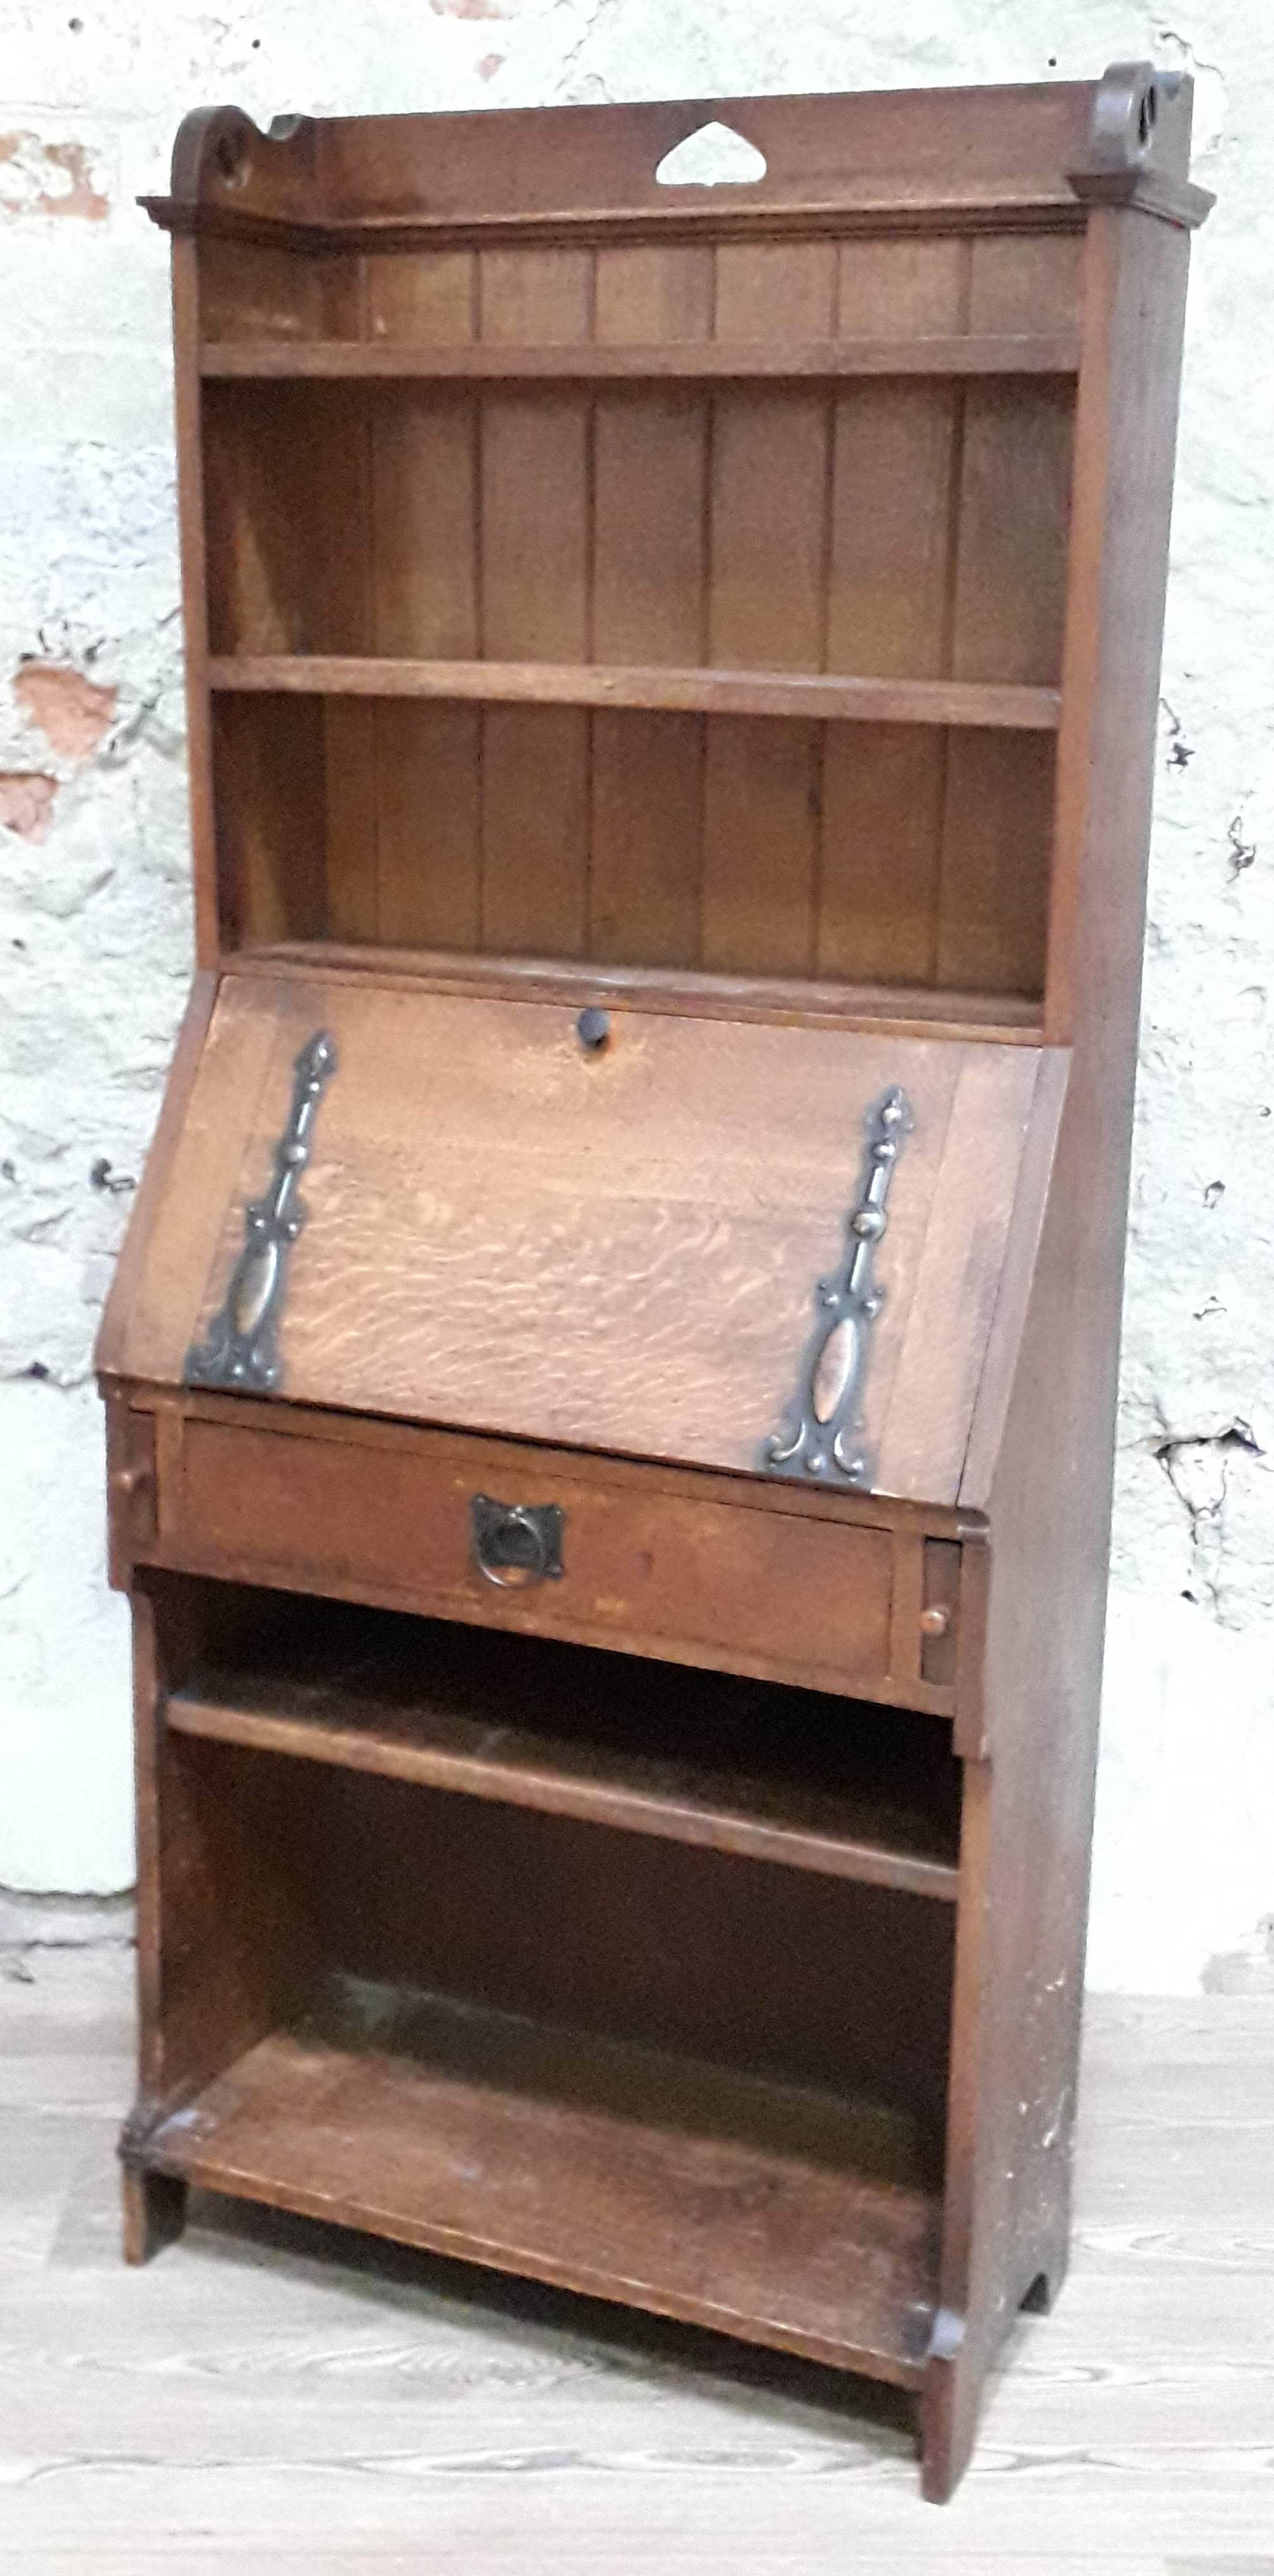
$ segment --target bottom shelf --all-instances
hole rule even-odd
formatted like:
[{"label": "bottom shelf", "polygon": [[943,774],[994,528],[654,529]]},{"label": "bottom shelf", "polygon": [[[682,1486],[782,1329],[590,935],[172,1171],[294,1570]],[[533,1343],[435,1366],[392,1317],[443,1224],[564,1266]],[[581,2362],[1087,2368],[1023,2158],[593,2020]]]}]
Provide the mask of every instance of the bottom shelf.
[{"label": "bottom shelf", "polygon": [[913,2388],[919,2385],[936,2301],[940,2200],[922,2187],[912,2124],[900,2112],[435,1997],[342,1978],[311,2018],[265,2037],[146,2139],[144,2163],[157,2172],[718,2329]]}]

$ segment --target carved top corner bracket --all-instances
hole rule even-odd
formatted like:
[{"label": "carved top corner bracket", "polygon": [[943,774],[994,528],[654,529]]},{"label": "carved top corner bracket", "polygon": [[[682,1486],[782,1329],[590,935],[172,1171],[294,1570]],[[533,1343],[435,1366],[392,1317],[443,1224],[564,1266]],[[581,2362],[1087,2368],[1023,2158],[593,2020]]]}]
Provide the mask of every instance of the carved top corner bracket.
[{"label": "carved top corner bracket", "polygon": [[212,1320],[206,1340],[190,1345],[182,1372],[187,1385],[263,1393],[278,1392],[283,1378],[276,1340],[286,1291],[289,1251],[307,1219],[298,1179],[310,1160],[314,1124],[321,1095],[338,1062],[332,1038],[322,1030],[311,1037],[296,1058],[293,1094],[288,1120],[275,1149],[273,1180],[266,1196],[246,1206],[245,1238],[222,1305]]},{"label": "carved top corner bracket", "polygon": [[1088,145],[1080,165],[1068,171],[1069,185],[1080,200],[1095,204],[1134,204],[1147,213],[1189,230],[1203,221],[1214,201],[1210,193],[1189,181],[1189,159],[1192,83],[1180,70],[1160,70],[1148,61],[1119,61],[1108,66],[1096,88]]},{"label": "carved top corner bracket", "polygon": [[886,1200],[901,1144],[913,1123],[905,1093],[895,1085],[867,1114],[863,1173],[859,1197],[847,1220],[847,1248],[840,1270],[816,1288],[816,1324],[802,1363],[796,1396],[779,1432],[765,1442],[760,1464],[771,1473],[806,1477],[861,1489],[870,1488],[872,1463],[861,1441],[861,1407],[872,1325],[885,1297],[875,1280],[873,1255],[887,1228]]},{"label": "carved top corner bracket", "polygon": [[1121,61],[1107,66],[1096,91],[1089,147],[1089,166],[1102,169],[1133,169],[1145,164],[1154,152],[1160,106],[1173,104],[1183,88],[1180,71],[1158,69],[1148,61]]}]

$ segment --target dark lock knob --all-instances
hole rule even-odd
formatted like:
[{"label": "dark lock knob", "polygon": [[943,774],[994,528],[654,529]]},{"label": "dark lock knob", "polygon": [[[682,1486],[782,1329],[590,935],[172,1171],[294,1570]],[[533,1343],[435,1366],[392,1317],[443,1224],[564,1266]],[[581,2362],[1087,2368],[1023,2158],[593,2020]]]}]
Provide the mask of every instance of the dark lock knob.
[{"label": "dark lock knob", "polygon": [[589,1053],[599,1053],[608,1045],[610,1034],[610,1015],[598,1006],[588,1006],[579,1012],[576,1023],[576,1034],[583,1049]]},{"label": "dark lock knob", "polygon": [[471,1500],[471,1526],[475,1562],[486,1579],[502,1588],[524,1588],[544,1580],[562,1577],[561,1546],[565,1515],[558,1505],[507,1505],[481,1494]]}]

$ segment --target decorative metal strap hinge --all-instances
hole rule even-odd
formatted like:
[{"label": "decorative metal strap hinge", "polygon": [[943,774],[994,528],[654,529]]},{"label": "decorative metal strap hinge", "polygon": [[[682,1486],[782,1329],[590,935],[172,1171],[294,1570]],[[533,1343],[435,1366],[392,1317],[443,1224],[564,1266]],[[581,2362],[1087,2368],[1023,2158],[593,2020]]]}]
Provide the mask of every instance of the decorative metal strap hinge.
[{"label": "decorative metal strap hinge", "polygon": [[816,1324],[802,1364],[797,1394],[779,1432],[765,1442],[761,1464],[771,1472],[863,1488],[870,1485],[870,1461],[861,1441],[861,1404],[872,1324],[884,1300],[874,1276],[874,1252],[887,1227],[886,1202],[900,1143],[913,1124],[904,1091],[894,1086],[867,1116],[864,1172],[859,1198],[847,1221],[847,1252],[838,1274],[817,1284]]},{"label": "decorative metal strap hinge", "polygon": [[321,1095],[338,1062],[332,1037],[320,1030],[308,1042],[295,1059],[295,1083],[288,1121],[275,1149],[273,1182],[267,1196],[249,1204],[245,1212],[245,1243],[237,1261],[222,1305],[212,1320],[206,1341],[191,1344],[182,1373],[187,1385],[268,1393],[277,1391],[283,1378],[276,1340],[286,1291],[289,1251],[305,1222],[306,1211],[298,1193],[300,1176],[310,1160],[314,1124]]}]

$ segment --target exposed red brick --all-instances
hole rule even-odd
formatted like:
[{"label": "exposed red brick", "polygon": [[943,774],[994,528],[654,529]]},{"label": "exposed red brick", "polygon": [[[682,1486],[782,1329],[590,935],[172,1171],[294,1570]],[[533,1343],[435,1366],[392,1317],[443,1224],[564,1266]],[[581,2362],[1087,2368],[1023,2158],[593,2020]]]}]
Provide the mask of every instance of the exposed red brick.
[{"label": "exposed red brick", "polygon": [[517,13],[521,0],[430,0],[431,7],[436,15],[474,21],[509,18]]},{"label": "exposed red brick", "polygon": [[29,841],[42,842],[48,835],[58,783],[45,773],[27,773],[0,773],[0,825]]},{"label": "exposed red brick", "polygon": [[506,58],[502,54],[492,53],[482,58],[477,67],[479,77],[485,81],[489,81],[499,69]]},{"label": "exposed red brick", "polygon": [[93,184],[88,147],[78,142],[48,142],[32,131],[18,131],[0,135],[0,213],[15,216],[34,214],[71,217],[91,221],[104,221],[109,211],[108,201]]},{"label": "exposed red brick", "polygon": [[95,751],[115,716],[117,690],[92,683],[73,668],[47,663],[33,662],[22,666],[12,679],[13,693],[26,715],[37,726],[55,751],[69,758],[86,758]]}]

